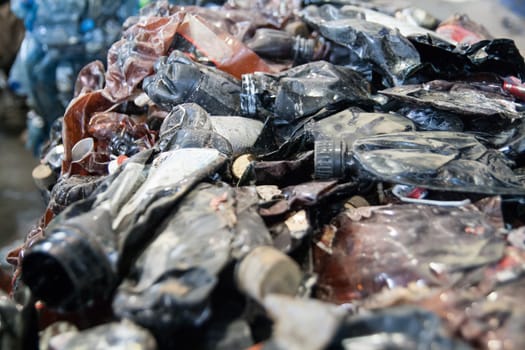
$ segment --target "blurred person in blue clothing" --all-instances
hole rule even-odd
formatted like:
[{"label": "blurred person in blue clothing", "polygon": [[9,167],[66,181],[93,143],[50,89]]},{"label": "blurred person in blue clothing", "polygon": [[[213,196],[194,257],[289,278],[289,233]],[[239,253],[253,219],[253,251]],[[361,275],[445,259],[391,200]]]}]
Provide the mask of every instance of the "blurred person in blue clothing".
[{"label": "blurred person in blue clothing", "polygon": [[502,3],[515,13],[523,17],[525,17],[525,0],[501,0]]},{"label": "blurred person in blue clothing", "polygon": [[39,154],[41,145],[46,138],[53,121],[62,116],[67,105],[73,96],[74,84],[78,73],[83,66],[92,61],[98,59],[104,62],[108,50],[112,43],[120,37],[122,24],[125,19],[138,11],[138,0],[12,0],[11,5],[12,10],[19,18],[23,19],[26,30],[25,36],[9,76],[9,86],[17,94],[26,97],[28,105],[33,111],[27,121],[28,135],[27,144],[35,155]]},{"label": "blurred person in blue clothing", "polygon": [[10,9],[10,2],[6,0],[0,0],[0,132],[18,133],[23,130],[25,124],[24,119],[27,111],[23,99],[19,98],[13,94],[7,85],[7,76],[10,70],[24,36],[24,27],[23,22],[14,15]]}]

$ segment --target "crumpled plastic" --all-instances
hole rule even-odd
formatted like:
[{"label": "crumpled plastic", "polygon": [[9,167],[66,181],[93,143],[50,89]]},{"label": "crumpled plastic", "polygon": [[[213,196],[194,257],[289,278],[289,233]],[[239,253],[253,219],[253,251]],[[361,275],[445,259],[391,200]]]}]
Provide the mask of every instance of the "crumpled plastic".
[{"label": "crumpled plastic", "polygon": [[311,135],[315,140],[328,139],[335,134],[339,135],[350,143],[352,143],[359,138],[376,135],[402,132],[415,131],[415,125],[408,118],[392,113],[368,113],[353,109],[347,109],[317,121],[311,121],[304,126],[305,132]]},{"label": "crumpled plastic", "polygon": [[119,322],[114,322],[101,325],[79,332],[64,333],[53,337],[50,341],[49,346],[53,348],[67,349],[71,350],[80,349],[87,346],[94,350],[112,349],[116,350],[125,347],[140,350],[152,350],[157,349],[157,344],[153,336],[146,330],[127,320]]},{"label": "crumpled plastic", "polygon": [[103,88],[105,83],[105,71],[104,66],[102,62],[97,60],[90,63],[85,66],[79,71],[75,84],[74,93],[74,98],[82,94],[92,92]]},{"label": "crumpled plastic", "polygon": [[314,247],[315,259],[315,268],[320,277],[319,282],[318,297],[338,304],[364,298],[380,291],[384,288],[406,287],[410,283],[446,287],[451,286],[458,282],[473,270],[497,262],[503,255],[504,241],[496,235],[502,227],[501,213],[495,213],[492,219],[483,208],[492,206],[485,203],[458,208],[451,208],[410,204],[359,208],[346,210],[333,219],[331,223],[325,226]]},{"label": "crumpled plastic", "polygon": [[396,133],[360,138],[350,146],[356,161],[357,172],[364,170],[360,177],[374,176],[384,181],[421,186],[429,189],[490,194],[505,194],[524,193],[525,189],[522,179],[513,172],[508,161],[501,153],[483,146],[475,137],[464,133],[442,132],[432,132]]},{"label": "crumpled plastic", "polygon": [[[249,203],[243,199],[249,192],[237,192],[226,184],[209,185],[201,184],[183,200],[162,231],[137,260],[134,268],[141,272],[140,279],[134,282],[130,280],[121,285],[113,303],[115,311],[120,317],[129,318],[142,325],[159,332],[158,337],[162,338],[167,336],[162,332],[186,325],[199,326],[210,317],[209,296],[216,284],[219,273],[234,257],[238,259],[256,246],[270,244],[271,240],[263,222],[254,210],[256,202]],[[251,241],[249,231],[257,230],[257,241]],[[201,249],[201,244],[208,245],[213,251]],[[251,196],[258,196],[253,191]]]},{"label": "crumpled plastic", "polygon": [[153,66],[157,59],[167,53],[175,34],[179,24],[183,17],[183,13],[177,13],[169,17],[142,17],[140,21],[126,30],[122,35],[122,39],[113,44],[109,50],[108,55],[108,67],[106,75],[106,90],[110,97],[114,101],[119,101],[131,95],[136,87],[144,78],[152,73]]},{"label": "crumpled plastic", "polygon": [[[41,165],[50,167],[58,181],[41,190],[50,200],[45,214],[20,247],[10,252],[7,260],[16,267],[12,285],[13,300],[21,304],[21,294],[31,288],[41,328],[67,319],[80,329],[103,326],[73,335],[60,328],[55,345],[102,344],[113,331],[114,346],[125,343],[140,325],[147,330],[135,345],[146,349],[153,335],[158,348],[251,349],[389,348],[488,349],[522,343],[523,309],[519,303],[525,262],[522,226],[525,222],[521,80],[523,59],[511,41],[496,39],[463,46],[410,24],[395,31],[398,22],[389,16],[399,9],[382,0],[369,2],[347,0],[331,2],[361,6],[326,6],[301,8],[300,2],[229,0],[224,6],[186,7],[156,1],[125,22],[123,38],[113,46],[106,74],[100,61],[86,66],[77,79],[76,92],[61,125],[56,125]],[[266,38],[280,37],[279,55],[256,57],[244,49],[258,41],[271,50]],[[219,58],[210,47],[232,48],[243,52]],[[316,53],[299,67],[296,53],[308,53]],[[235,58],[256,58],[255,64],[231,63]],[[117,326],[114,317],[128,319]],[[374,42],[351,42],[353,37]],[[253,72],[253,67],[264,67],[265,72]]]},{"label": "crumpled plastic", "polygon": [[323,108],[334,110],[342,109],[350,104],[354,104],[368,106],[374,104],[370,96],[370,87],[366,80],[356,72],[348,68],[334,65],[324,61],[309,63],[292,68],[278,75],[271,75],[257,72],[253,74],[243,76],[240,100],[241,113],[246,116],[263,116],[269,113],[281,123],[289,123],[296,119],[312,115]]},{"label": "crumpled plastic", "polygon": [[489,349],[495,346],[511,349],[518,349],[522,346],[524,339],[519,330],[523,324],[523,306],[520,300],[520,294],[523,289],[523,282],[522,277],[524,257],[523,250],[517,250],[512,247],[506,247],[504,254],[499,261],[486,267],[483,272],[473,279],[469,278],[454,288],[428,288],[412,285],[407,288],[397,288],[377,294],[363,303],[364,308],[379,309],[395,305],[413,305],[430,311],[441,317],[449,331],[458,334],[477,349]]},{"label": "crumpled plastic", "polygon": [[397,112],[412,120],[417,127],[417,130],[428,131],[464,131],[465,126],[462,120],[458,115],[454,113],[436,109],[431,107],[417,106],[418,105],[408,104],[410,105],[400,108]]},{"label": "crumpled plastic", "polygon": [[160,59],[155,65],[155,74],[144,80],[143,86],[145,91],[154,102],[168,110],[179,104],[192,102],[201,105],[204,109],[217,115],[239,115],[239,103],[240,85],[238,81],[230,75],[194,62],[178,51],[173,51],[169,57]]},{"label": "crumpled plastic", "polygon": [[[102,184],[85,200],[76,202],[61,213],[46,229],[46,237],[31,245],[30,249],[25,251],[24,265],[27,272],[23,276],[26,282],[36,286],[34,293],[47,301],[49,305],[66,310],[84,308],[98,298],[105,298],[110,294],[120,276],[126,274],[143,245],[150,241],[153,234],[149,227],[150,220],[161,221],[170,213],[176,203],[201,180],[214,173],[227,159],[215,149],[189,149],[185,148],[163,153],[147,166],[147,177],[142,173],[151,157],[152,149],[141,152],[131,159],[121,171],[108,178],[106,184]],[[33,267],[54,254],[49,248],[54,249],[51,242],[60,241],[63,237],[69,237],[70,247],[64,247],[62,256],[50,258],[52,262],[45,266],[53,271],[59,283],[42,280],[43,275],[39,274]],[[95,268],[96,272],[89,276],[85,275],[86,267],[76,270],[69,265],[72,257],[68,251],[76,247],[84,255],[79,264],[99,261],[100,265]],[[92,281],[98,288],[91,288]],[[179,165],[183,160],[184,166]]]},{"label": "crumpled plastic", "polygon": [[362,72],[374,71],[378,73],[384,86],[395,86],[403,84],[409,72],[420,64],[419,54],[411,42],[396,31],[377,23],[367,21],[349,13],[345,13],[330,5],[324,5],[320,7],[309,6],[304,9],[302,13],[303,20],[316,29],[326,38],[339,45],[348,47],[349,51],[347,54],[348,58],[336,63],[347,66]]},{"label": "crumpled plastic", "polygon": [[411,72],[409,81],[415,80],[416,83],[438,79],[452,80],[478,72],[492,72],[502,76],[516,76],[523,80],[525,76],[525,63],[514,41],[509,39],[503,39],[483,40],[467,46],[456,46],[444,40],[426,35],[418,35],[408,37],[420,54],[422,64]]},{"label": "crumpled plastic", "polygon": [[256,70],[268,72],[273,71],[261,59],[238,40],[219,28],[211,25],[199,17],[187,12],[183,8],[167,16],[145,16],[140,19],[123,33],[123,38],[111,47],[108,54],[108,70],[106,74],[106,92],[113,101],[121,101],[134,93],[136,88],[144,78],[152,73],[154,64],[159,57],[168,55],[172,50],[181,50],[202,63],[211,63],[215,66],[239,78],[244,73],[252,72]]},{"label": "crumpled plastic", "polygon": [[523,104],[514,100],[515,99],[503,93],[493,92],[478,85],[459,82],[450,82],[441,80],[437,80],[418,85],[407,85],[392,88],[380,91],[380,93],[399,100],[421,106],[430,106],[442,110],[466,116],[499,116],[510,119],[511,121],[523,118]]}]

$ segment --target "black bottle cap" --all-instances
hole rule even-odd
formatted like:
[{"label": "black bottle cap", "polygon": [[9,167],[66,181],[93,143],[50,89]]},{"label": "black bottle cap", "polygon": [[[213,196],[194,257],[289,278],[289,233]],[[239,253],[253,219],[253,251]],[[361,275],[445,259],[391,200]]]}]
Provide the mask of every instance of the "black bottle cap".
[{"label": "black bottle cap", "polygon": [[315,173],[315,178],[320,179],[338,178],[343,176],[344,172],[344,159],[346,148],[346,146],[343,141],[329,140],[319,140],[315,142],[314,151]]},{"label": "black bottle cap", "polygon": [[111,295],[116,284],[117,277],[111,267],[111,263],[100,245],[77,227],[71,226],[63,226],[54,230],[46,239],[37,242],[27,250],[22,261],[22,280],[31,290],[36,298],[40,299],[48,306],[65,310],[75,310],[84,308],[94,301],[107,298]]}]

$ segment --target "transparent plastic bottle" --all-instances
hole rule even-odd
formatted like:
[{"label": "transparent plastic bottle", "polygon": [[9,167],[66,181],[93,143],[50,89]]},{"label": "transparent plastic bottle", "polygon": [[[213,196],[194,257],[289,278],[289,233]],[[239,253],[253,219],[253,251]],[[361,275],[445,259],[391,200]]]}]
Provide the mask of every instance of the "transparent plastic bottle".
[{"label": "transparent plastic bottle", "polygon": [[489,194],[502,194],[525,193],[525,186],[518,176],[510,169],[508,160],[500,153],[487,148],[471,135],[464,133],[435,131],[437,132],[410,132],[386,134],[360,138],[348,144],[345,139],[337,138],[316,141],[314,154],[315,162],[315,177],[320,179],[333,178],[352,178],[382,181],[400,184],[412,185],[435,190],[467,192]]},{"label": "transparent plastic bottle", "polygon": [[369,84],[360,74],[349,68],[334,65],[325,61],[317,61],[301,65],[288,70],[280,74],[266,74],[262,73],[246,74],[242,76],[240,100],[242,116],[260,116],[270,115],[277,119],[281,119],[289,122],[295,119],[311,115],[324,108],[341,109],[350,104],[366,106],[373,104],[369,92]]},{"label": "transparent plastic bottle", "polygon": [[[148,150],[127,161],[121,171],[106,183],[101,185],[100,190],[87,199],[70,206],[52,221],[46,229],[46,238],[35,243],[25,253],[22,265],[22,279],[36,297],[45,302],[48,306],[64,310],[77,310],[85,308],[98,301],[107,301],[114,291],[118,281],[125,275],[134,258],[150,240],[152,224],[162,221],[173,207],[174,203],[182,197],[196,184],[219,169],[227,158],[215,149],[187,148],[162,153],[146,168],[145,162],[151,157],[152,152]],[[145,178],[143,171],[148,172]]]},{"label": "transparent plastic bottle", "polygon": [[320,51],[318,42],[313,39],[305,38],[298,36],[294,36],[285,31],[267,28],[261,28],[256,31],[254,36],[246,42],[246,45],[261,57],[271,59],[291,59],[295,63],[299,64],[308,62],[314,60],[316,55],[316,51]]},{"label": "transparent plastic bottle", "polygon": [[178,104],[192,102],[198,104],[207,111],[219,115],[239,115],[239,100],[240,86],[237,80],[228,74],[194,62],[179,51],[173,51],[170,56],[159,59],[154,67],[156,74],[144,79],[143,86],[144,90],[153,101],[165,109],[170,110]]}]

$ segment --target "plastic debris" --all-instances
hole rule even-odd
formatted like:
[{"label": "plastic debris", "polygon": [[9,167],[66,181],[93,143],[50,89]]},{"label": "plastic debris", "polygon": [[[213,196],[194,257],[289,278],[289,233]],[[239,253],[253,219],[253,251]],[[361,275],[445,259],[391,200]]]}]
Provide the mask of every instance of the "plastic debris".
[{"label": "plastic debris", "polygon": [[[43,115],[31,114],[32,131],[48,128],[51,134],[33,174],[48,208],[22,243],[6,255],[14,274],[2,270],[1,286],[13,295],[4,299],[9,316],[0,323],[1,342],[16,350],[37,342],[50,349],[107,348],[168,349],[178,348],[213,349],[522,349],[525,312],[521,300],[525,273],[525,160],[523,83],[525,63],[513,40],[494,39],[477,25],[439,21],[413,9],[382,0],[370,1],[349,0],[273,1],[230,0],[223,3],[189,1],[172,5],[165,1],[152,2],[118,28],[106,58],[82,56],[92,62],[81,69],[56,53],[58,40],[33,61],[37,69],[50,68],[59,78],[59,89],[71,92],[62,118],[51,125]],[[32,18],[35,8],[23,8],[30,31],[20,55],[36,52],[45,25],[59,22],[94,35],[101,24],[84,20],[74,2],[68,18]],[[78,45],[98,43],[70,34]],[[50,89],[55,101],[65,97]],[[39,58],[51,65],[38,66]]]}]

